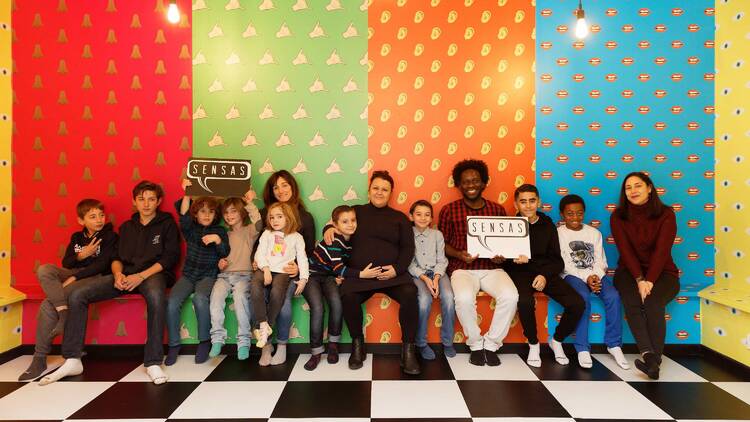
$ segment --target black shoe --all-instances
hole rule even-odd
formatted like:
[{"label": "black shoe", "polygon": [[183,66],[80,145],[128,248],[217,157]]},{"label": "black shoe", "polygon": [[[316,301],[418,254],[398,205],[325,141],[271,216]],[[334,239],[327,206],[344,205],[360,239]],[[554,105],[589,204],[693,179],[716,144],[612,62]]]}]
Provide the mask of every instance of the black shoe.
[{"label": "black shoe", "polygon": [[660,371],[659,364],[659,360],[657,356],[653,353],[644,353],[642,360],[638,359],[634,362],[637,369],[644,373],[650,378],[654,380],[658,380]]},{"label": "black shoe", "polygon": [[486,362],[486,358],[485,355],[484,350],[477,350],[475,351],[471,351],[470,356],[469,362],[473,365],[480,366],[485,366]]},{"label": "black shoe", "polygon": [[327,348],[327,362],[330,364],[334,364],[338,363],[339,360],[338,343],[334,342],[329,342]]},{"label": "black shoe", "polygon": [[498,366],[502,363],[501,362],[496,352],[491,351],[484,349],[483,352],[485,360],[485,363],[489,366]]},{"label": "black shoe", "polygon": [[417,358],[417,354],[416,345],[413,343],[404,343],[402,346],[401,361],[401,365],[403,372],[409,375],[419,375],[421,371],[419,362]]},{"label": "black shoe", "polygon": [[362,337],[357,337],[352,340],[352,351],[348,361],[348,365],[350,369],[354,370],[362,368],[364,360],[366,359],[366,355],[365,351],[364,340]]},{"label": "black shoe", "polygon": [[321,354],[316,354],[318,355],[312,355],[308,361],[304,364],[304,369],[310,371],[316,369],[321,359]]}]

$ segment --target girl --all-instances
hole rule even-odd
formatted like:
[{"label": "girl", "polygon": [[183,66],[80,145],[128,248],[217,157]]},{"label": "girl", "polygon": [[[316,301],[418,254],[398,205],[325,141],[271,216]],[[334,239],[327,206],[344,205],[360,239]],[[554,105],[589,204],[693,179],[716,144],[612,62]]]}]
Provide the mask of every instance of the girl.
[{"label": "girl", "polygon": [[[257,341],[256,346],[262,348],[266,345],[268,338],[273,332],[272,328],[283,304],[290,279],[289,274],[283,272],[285,265],[296,258],[299,267],[300,277],[294,294],[300,294],[303,290],[309,276],[309,266],[303,238],[297,231],[299,227],[298,218],[292,207],[284,202],[277,202],[268,207],[266,222],[267,227],[261,236],[255,255],[255,260],[259,269],[254,273],[251,283],[250,292],[251,300],[255,316],[255,323],[253,333]],[[264,298],[264,289],[270,285],[270,297],[267,309]]]},{"label": "girl", "polygon": [[653,379],[658,379],[666,329],[665,316],[665,307],[679,292],[679,273],[670,253],[676,234],[676,218],[673,210],[662,203],[649,176],[641,172],[633,172],[626,176],[621,187],[619,205],[611,217],[611,229],[620,256],[614,278],[614,282],[624,307],[628,323],[635,339],[642,359],[635,361],[635,367]]},{"label": "girl", "polygon": [[252,274],[251,269],[251,259],[254,245],[258,235],[255,225],[261,218],[258,209],[252,202],[255,197],[255,192],[251,190],[245,194],[244,199],[236,197],[226,199],[223,204],[223,215],[225,224],[229,227],[228,237],[230,248],[230,254],[217,262],[220,272],[212,290],[210,302],[211,326],[211,340],[212,344],[209,356],[214,357],[219,355],[227,337],[227,331],[224,327],[226,298],[231,290],[234,303],[234,309],[238,324],[237,343],[239,360],[246,360],[249,356],[249,352],[251,344],[250,329],[250,319],[251,311],[248,296],[249,285]]},{"label": "girl", "polygon": [[[226,229],[219,224],[218,211],[219,206],[217,200],[211,197],[200,197],[192,203],[188,195],[174,203],[179,215],[180,228],[187,245],[187,252],[180,278],[172,288],[167,303],[167,323],[169,343],[168,353],[164,364],[168,366],[175,364],[179,353],[181,340],[180,332],[181,312],[183,303],[190,294],[195,293],[192,300],[198,324],[198,335],[199,343],[195,357],[195,363],[204,363],[208,358],[210,347],[209,337],[210,327],[209,296],[217,276],[219,260],[229,255],[229,244]],[[192,183],[185,178],[182,184],[183,190]]]}]

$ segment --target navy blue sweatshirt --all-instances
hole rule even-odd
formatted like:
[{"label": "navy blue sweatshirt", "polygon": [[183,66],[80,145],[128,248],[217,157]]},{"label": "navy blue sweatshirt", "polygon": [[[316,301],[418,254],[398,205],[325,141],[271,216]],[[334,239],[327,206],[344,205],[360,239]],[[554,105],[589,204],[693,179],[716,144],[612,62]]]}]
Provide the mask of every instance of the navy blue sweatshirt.
[{"label": "navy blue sweatshirt", "polygon": [[[107,274],[111,273],[111,260],[117,248],[118,236],[114,231],[111,223],[106,223],[101,230],[90,236],[89,237],[85,228],[72,234],[62,262],[63,267],[69,269],[80,269],[75,275],[75,279],[81,279],[100,274]],[[98,249],[94,254],[80,261],[77,258],[77,254],[86,246],[91,242],[93,238],[101,239]]]},{"label": "navy blue sweatshirt", "polygon": [[174,283],[174,269],[180,258],[180,238],[179,231],[172,215],[159,210],[152,220],[146,225],[141,224],[139,213],[134,213],[130,219],[121,225],[118,246],[114,259],[121,261],[123,265],[123,273],[127,275],[134,274],[145,270],[157,263],[161,265],[170,285]]}]

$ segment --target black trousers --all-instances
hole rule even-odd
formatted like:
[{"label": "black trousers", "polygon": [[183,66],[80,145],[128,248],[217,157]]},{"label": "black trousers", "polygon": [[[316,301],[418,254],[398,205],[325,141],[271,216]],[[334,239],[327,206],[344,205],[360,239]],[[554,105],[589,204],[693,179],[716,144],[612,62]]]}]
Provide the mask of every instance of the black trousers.
[{"label": "black trousers", "polygon": [[[563,314],[554,334],[554,339],[561,342],[569,335],[574,332],[579,321],[583,314],[585,307],[585,303],[579,294],[567,283],[557,276],[547,278],[545,287],[542,292],[562,305],[564,309]],[[535,300],[533,295],[536,290],[532,286],[532,282],[537,275],[522,273],[509,274],[516,285],[519,294],[518,311],[524,334],[530,344],[538,344],[537,329],[535,314]]]},{"label": "black trousers", "polygon": [[399,320],[402,332],[402,343],[414,343],[415,341],[418,319],[417,287],[411,281],[410,283],[379,289],[347,293],[342,295],[343,314],[352,338],[363,337],[363,316],[361,304],[376,293],[384,293],[400,304],[399,313]]},{"label": "black trousers", "polygon": [[679,292],[679,279],[675,276],[663,273],[654,283],[651,293],[642,302],[635,279],[627,269],[620,267],[615,271],[614,284],[619,293],[624,307],[626,318],[639,350],[641,353],[652,352],[659,356],[663,353],[666,332],[665,307]]},{"label": "black trousers", "polygon": [[[262,270],[259,270],[254,273],[250,283],[250,299],[252,306],[252,310],[254,317],[254,328],[259,328],[260,322],[266,322],[273,327],[276,325],[276,320],[283,305],[288,287],[290,282],[289,274],[272,272],[272,283],[267,286],[264,283],[264,274]],[[268,305],[266,305],[265,294],[265,290],[270,290]]]}]

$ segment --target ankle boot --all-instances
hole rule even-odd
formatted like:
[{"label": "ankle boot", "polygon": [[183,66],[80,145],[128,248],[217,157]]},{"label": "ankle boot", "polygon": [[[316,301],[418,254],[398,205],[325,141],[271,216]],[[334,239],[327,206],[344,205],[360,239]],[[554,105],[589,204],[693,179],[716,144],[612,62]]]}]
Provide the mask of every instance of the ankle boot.
[{"label": "ankle boot", "polygon": [[419,362],[417,358],[417,351],[415,343],[405,343],[402,345],[401,360],[401,366],[404,373],[411,375],[419,375],[421,371]]},{"label": "ankle boot", "polygon": [[364,339],[361,337],[357,337],[352,340],[352,351],[348,363],[349,368],[353,370],[362,368],[364,361],[366,357],[365,350]]}]

